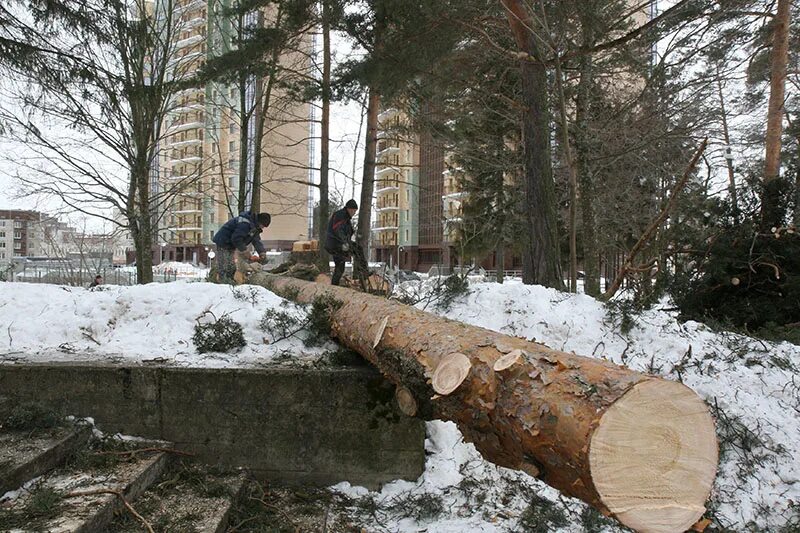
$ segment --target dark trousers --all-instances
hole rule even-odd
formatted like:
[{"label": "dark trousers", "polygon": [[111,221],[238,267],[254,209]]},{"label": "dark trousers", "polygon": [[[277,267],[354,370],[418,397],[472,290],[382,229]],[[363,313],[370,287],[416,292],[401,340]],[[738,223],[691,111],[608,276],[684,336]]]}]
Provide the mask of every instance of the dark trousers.
[{"label": "dark trousers", "polygon": [[217,265],[219,273],[219,283],[233,283],[234,279],[233,277],[236,271],[234,260],[235,249],[230,249],[224,248],[217,246]]},{"label": "dark trousers", "polygon": [[332,250],[329,248],[325,248],[332,257],[334,262],[334,271],[331,280],[331,285],[339,285],[340,281],[345,269],[345,264],[349,257],[340,250]]}]

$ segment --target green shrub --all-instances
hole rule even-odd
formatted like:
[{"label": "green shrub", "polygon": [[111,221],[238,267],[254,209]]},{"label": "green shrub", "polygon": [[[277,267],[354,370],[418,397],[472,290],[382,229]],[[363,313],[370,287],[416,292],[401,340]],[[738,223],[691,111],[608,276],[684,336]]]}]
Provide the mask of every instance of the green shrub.
[{"label": "green shrub", "polygon": [[194,328],[194,333],[192,340],[199,353],[216,352],[226,352],[240,348],[246,345],[241,324],[238,323],[226,316],[222,316],[212,322],[204,324],[197,323]]},{"label": "green shrub", "polygon": [[440,309],[446,311],[450,309],[457,299],[469,293],[469,283],[467,279],[456,274],[453,274],[445,279],[443,283],[436,286],[434,290],[436,301],[436,306]]}]

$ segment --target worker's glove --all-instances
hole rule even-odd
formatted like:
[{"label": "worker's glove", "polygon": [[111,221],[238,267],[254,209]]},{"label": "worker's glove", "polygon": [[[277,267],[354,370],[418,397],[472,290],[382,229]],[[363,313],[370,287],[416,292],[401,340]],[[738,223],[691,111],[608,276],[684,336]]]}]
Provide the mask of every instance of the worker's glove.
[{"label": "worker's glove", "polygon": [[259,262],[263,264],[266,263],[267,259],[267,255],[266,252],[263,252],[259,253]]},{"label": "worker's glove", "polygon": [[348,252],[350,248],[348,243],[344,243],[343,245],[342,243],[341,250],[344,252]]}]

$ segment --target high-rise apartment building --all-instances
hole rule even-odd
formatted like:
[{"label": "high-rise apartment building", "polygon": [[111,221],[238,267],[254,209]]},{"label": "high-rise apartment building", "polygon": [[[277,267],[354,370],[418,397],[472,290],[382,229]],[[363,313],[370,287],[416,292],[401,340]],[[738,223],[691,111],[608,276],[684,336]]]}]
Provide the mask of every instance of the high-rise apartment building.
[{"label": "high-rise apartment building", "polygon": [[398,129],[406,118],[397,108],[388,108],[379,115],[379,128],[376,159],[375,186],[376,200],[375,204],[376,214],[372,230],[374,258],[392,265],[404,265],[415,255],[418,244],[419,224],[419,151],[417,143],[398,134]]},{"label": "high-rise apartment building", "polygon": [[[237,201],[242,194],[250,206],[256,150],[261,150],[261,187],[259,211],[272,213],[272,224],[261,237],[268,248],[289,249],[294,241],[308,238],[308,218],[309,105],[295,102],[276,88],[269,112],[265,113],[265,132],[260,147],[254,145],[256,116],[261,110],[257,103],[266,82],[257,76],[249,76],[243,89],[249,117],[242,119],[239,85],[216,82],[186,89],[175,95],[163,127],[165,133],[152,186],[156,191],[179,190],[159,212],[157,243],[154,247],[154,260],[205,261],[214,233],[230,218],[238,214]],[[234,24],[222,15],[229,2],[222,0],[171,0],[179,34],[170,68],[181,77],[193,76],[209,57],[221,55],[235,47],[236,38]],[[296,53],[281,59],[296,68],[310,68],[308,53]],[[243,161],[239,132],[244,122],[249,140]],[[254,12],[250,17],[250,24],[260,24],[269,17],[269,13]],[[239,175],[242,164],[246,169],[247,185],[245,190],[239,190]]]},{"label": "high-rise apartment building", "polygon": [[424,271],[435,265],[450,265],[453,259],[452,244],[456,219],[460,212],[460,194],[456,191],[457,181],[449,177],[445,162],[445,150],[427,133],[411,136],[404,134],[406,118],[403,112],[395,108],[389,108],[380,113],[375,179],[376,213],[372,231],[372,246],[374,259],[402,269]]}]

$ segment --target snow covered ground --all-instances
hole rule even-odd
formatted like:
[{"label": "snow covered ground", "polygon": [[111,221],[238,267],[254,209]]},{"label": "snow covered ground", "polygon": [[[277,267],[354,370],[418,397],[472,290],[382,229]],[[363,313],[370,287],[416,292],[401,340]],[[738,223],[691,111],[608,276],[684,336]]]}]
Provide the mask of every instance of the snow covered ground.
[{"label": "snow covered ground", "polygon": [[[289,357],[296,361],[314,360],[323,350],[306,348],[298,337],[272,343],[267,333],[258,327],[265,309],[283,306],[289,311],[295,307],[266,289],[254,286],[235,287],[199,282],[178,281],[127,287],[107,285],[92,289],[44,284],[0,283],[0,362],[19,361],[67,361],[100,360],[112,362],[152,362],[182,366],[225,367],[243,367],[263,365]],[[226,315],[241,324],[247,344],[240,352],[199,354],[191,340],[196,322],[204,323]]]},{"label": "snow covered ground", "polygon": [[[502,284],[473,282],[467,295],[456,298],[447,311],[423,302],[416,305],[454,319],[542,342],[554,348],[599,357],[685,383],[705,398],[717,420],[721,446],[721,466],[711,503],[712,530],[796,532],[800,511],[800,347],[786,343],[770,343],[730,333],[716,333],[698,322],[679,323],[666,302],[622,325],[620,314],[585,295],[573,295],[513,281]],[[167,364],[219,367],[263,365],[289,356],[310,362],[319,357],[322,349],[308,349],[296,338],[268,344],[258,324],[266,308],[295,309],[264,288],[180,282],[131,287],[104,287],[100,290],[20,283],[0,283],[0,361],[101,359],[163,362]],[[362,515],[368,531],[451,533],[467,531],[620,531],[578,501],[559,496],[557,492],[523,473],[500,468],[482,460],[472,445],[464,443],[453,423],[429,422],[426,471],[417,482],[397,481],[374,493],[342,482],[334,489],[349,500],[353,513]],[[247,346],[235,354],[198,354],[191,341],[194,323],[211,319],[206,310],[218,317],[226,314],[243,325]],[[426,293],[432,281],[404,283],[406,291]]]}]

